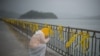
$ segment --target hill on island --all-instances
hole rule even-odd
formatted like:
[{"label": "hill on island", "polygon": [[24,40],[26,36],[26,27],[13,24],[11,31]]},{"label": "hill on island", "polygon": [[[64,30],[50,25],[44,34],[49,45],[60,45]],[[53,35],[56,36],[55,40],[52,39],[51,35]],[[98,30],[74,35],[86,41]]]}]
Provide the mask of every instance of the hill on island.
[{"label": "hill on island", "polygon": [[38,19],[44,18],[42,19],[47,18],[52,18],[57,19],[57,17],[54,13],[48,12],[40,12],[32,10],[30,11],[29,11],[20,16],[20,18],[23,18],[21,19],[26,18],[30,18],[37,19],[40,18]]}]

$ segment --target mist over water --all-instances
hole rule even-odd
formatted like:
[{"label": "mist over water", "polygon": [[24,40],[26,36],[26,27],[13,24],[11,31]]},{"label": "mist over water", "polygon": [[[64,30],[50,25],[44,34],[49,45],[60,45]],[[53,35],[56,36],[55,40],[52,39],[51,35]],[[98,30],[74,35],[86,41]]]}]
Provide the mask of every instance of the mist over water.
[{"label": "mist over water", "polygon": [[72,27],[79,28],[87,29],[100,31],[100,19],[20,19],[23,20],[32,22],[43,23],[51,24],[55,25],[68,26]]}]

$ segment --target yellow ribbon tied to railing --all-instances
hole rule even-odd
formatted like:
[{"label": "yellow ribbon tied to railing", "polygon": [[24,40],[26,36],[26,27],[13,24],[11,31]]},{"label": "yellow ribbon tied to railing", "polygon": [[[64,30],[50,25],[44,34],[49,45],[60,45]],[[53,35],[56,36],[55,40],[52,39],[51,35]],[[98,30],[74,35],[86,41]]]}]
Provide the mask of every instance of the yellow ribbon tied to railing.
[{"label": "yellow ribbon tied to railing", "polygon": [[34,29],[33,28],[32,25],[34,24],[30,23],[29,26],[30,24],[30,30]]},{"label": "yellow ribbon tied to railing", "polygon": [[71,33],[71,36],[68,42],[66,42],[66,48],[68,48],[73,44],[71,43],[75,43],[74,42],[79,35],[81,36],[81,40],[79,42],[75,47],[79,45],[81,45],[83,52],[83,53],[87,53],[86,52],[89,47],[89,40],[90,34],[87,32],[83,32],[82,30],[82,32],[75,34],[77,33]]},{"label": "yellow ribbon tied to railing", "polygon": [[66,48],[69,48],[73,42],[74,42],[78,35],[79,34],[74,33],[76,32],[71,32],[71,36],[68,42],[66,42]]},{"label": "yellow ribbon tied to railing", "polygon": [[35,30],[35,24],[32,24],[32,32],[36,31]]},{"label": "yellow ribbon tied to railing", "polygon": [[49,33],[50,31],[49,35],[53,36],[54,33],[52,28],[49,24],[49,26],[46,26],[50,29]]},{"label": "yellow ribbon tied to railing", "polygon": [[43,28],[44,27],[48,27],[48,24],[44,24]]},{"label": "yellow ribbon tied to railing", "polygon": [[17,21],[17,27],[19,25],[19,21]]},{"label": "yellow ribbon tied to railing", "polygon": [[32,32],[36,32],[34,31],[38,30],[38,24],[31,24],[30,28],[31,27]]},{"label": "yellow ribbon tied to railing", "polygon": [[82,38],[79,43],[79,45],[80,43],[83,50],[83,53],[86,53],[86,51],[89,47],[89,40],[90,34],[87,32],[80,32],[80,34]]},{"label": "yellow ribbon tied to railing", "polygon": [[23,27],[25,30],[26,27],[24,21],[23,23]]},{"label": "yellow ribbon tied to railing", "polygon": [[35,31],[38,30],[38,24],[35,24]]},{"label": "yellow ribbon tied to railing", "polygon": [[59,37],[61,41],[65,39],[64,38],[62,34],[63,34],[63,27],[62,26],[58,26],[58,29]]}]

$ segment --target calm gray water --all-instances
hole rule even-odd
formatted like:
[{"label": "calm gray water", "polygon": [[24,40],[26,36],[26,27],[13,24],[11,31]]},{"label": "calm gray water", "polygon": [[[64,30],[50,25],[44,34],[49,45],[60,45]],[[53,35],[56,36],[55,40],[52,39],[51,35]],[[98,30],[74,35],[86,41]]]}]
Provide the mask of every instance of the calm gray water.
[{"label": "calm gray water", "polygon": [[100,19],[20,19],[22,20],[34,22],[42,23],[46,23],[56,25],[68,26],[77,28],[81,28],[95,30],[100,31]]}]

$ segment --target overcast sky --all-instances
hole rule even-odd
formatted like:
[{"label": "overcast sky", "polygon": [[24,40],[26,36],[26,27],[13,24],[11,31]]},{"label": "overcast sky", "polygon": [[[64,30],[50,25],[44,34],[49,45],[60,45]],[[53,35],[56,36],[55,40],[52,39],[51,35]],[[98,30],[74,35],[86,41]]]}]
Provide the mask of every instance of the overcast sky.
[{"label": "overcast sky", "polygon": [[3,10],[11,11],[16,12],[22,14],[30,10],[34,10],[44,12],[52,12],[56,14],[59,18],[63,18],[78,17],[84,17],[99,16],[100,14],[100,0],[0,0],[0,9]]}]

